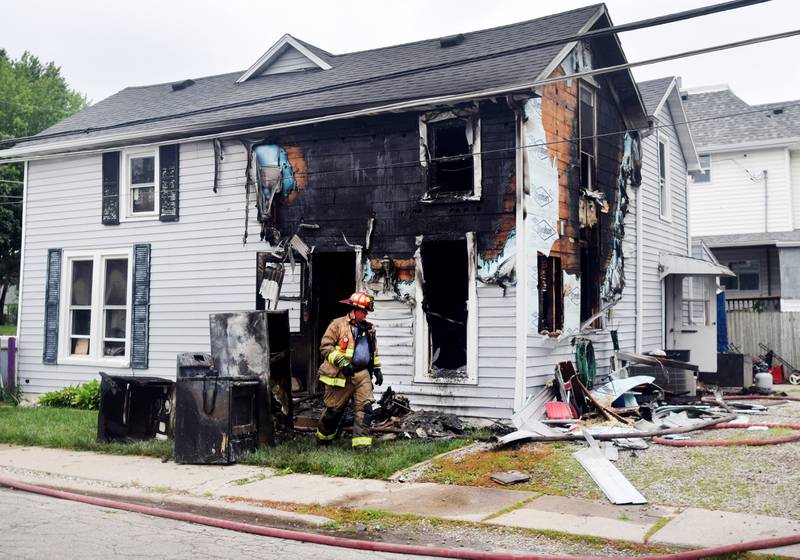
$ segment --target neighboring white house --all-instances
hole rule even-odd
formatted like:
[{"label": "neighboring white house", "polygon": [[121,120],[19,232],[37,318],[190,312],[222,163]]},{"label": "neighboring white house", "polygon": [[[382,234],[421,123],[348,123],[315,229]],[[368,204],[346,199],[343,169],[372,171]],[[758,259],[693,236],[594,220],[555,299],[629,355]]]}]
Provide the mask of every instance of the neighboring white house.
[{"label": "neighboring white house", "polygon": [[720,263],[729,267],[737,276],[723,280],[729,309],[751,309],[800,312],[800,100],[751,106],[737,96],[728,86],[713,86],[682,91],[690,124],[704,171],[692,174],[690,182],[690,227],[692,238],[709,248]]},{"label": "neighboring white house", "polygon": [[370,51],[335,55],[286,35],[245,72],[126,89],[51,128],[40,138],[0,151],[0,161],[26,161],[21,290],[19,380],[30,395],[95,378],[98,371],[174,378],[177,353],[209,350],[208,314],[262,306],[257,279],[274,256],[276,238],[288,239],[302,222],[320,226],[299,230],[294,267],[287,267],[281,303],[290,310],[295,375],[301,388],[313,389],[319,336],[347,291],[362,286],[377,295],[375,321],[386,384],[409,396],[413,404],[472,416],[507,417],[552,376],[554,365],[575,355],[570,342],[577,336],[593,340],[600,372],[608,368],[614,330],[623,350],[690,349],[703,370],[716,369],[703,352],[709,341],[704,329],[681,329],[683,317],[693,325],[712,316],[708,291],[683,292],[684,276],[710,277],[725,270],[688,257],[686,175],[698,165],[673,78],[642,84],[642,94],[628,71],[537,86],[519,83],[522,75],[533,81],[592,69],[594,58],[618,65],[626,59],[614,37],[519,53],[525,46],[611,25],[605,6],[597,5],[509,26]]}]

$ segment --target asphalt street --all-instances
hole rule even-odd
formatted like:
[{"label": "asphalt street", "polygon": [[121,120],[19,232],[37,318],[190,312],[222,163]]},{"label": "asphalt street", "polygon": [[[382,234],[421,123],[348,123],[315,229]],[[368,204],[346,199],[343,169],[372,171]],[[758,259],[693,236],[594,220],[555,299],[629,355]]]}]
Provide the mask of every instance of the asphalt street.
[{"label": "asphalt street", "polygon": [[299,560],[311,558],[318,560],[416,559],[422,557],[397,555],[330,547],[247,534],[73,502],[46,497],[19,491],[0,489],[0,558],[17,560],[40,559],[70,559],[93,560],[120,558],[131,559],[168,558],[172,560],[221,559],[261,559]]}]

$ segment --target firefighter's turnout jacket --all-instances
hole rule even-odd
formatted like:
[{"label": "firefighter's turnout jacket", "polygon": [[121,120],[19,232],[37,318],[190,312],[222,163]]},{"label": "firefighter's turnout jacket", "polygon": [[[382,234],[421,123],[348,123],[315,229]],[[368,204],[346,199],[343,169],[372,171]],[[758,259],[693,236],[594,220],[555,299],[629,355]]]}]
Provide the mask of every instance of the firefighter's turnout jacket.
[{"label": "firefighter's turnout jacket", "polygon": [[[319,369],[319,379],[323,384],[333,387],[345,387],[346,379],[342,374],[336,362],[342,357],[352,362],[356,344],[356,326],[351,323],[348,315],[332,320],[321,340],[320,352],[324,360]],[[371,359],[366,369],[372,374],[373,369],[381,366],[378,355],[374,325],[366,321],[362,322],[361,336],[367,337]]]}]

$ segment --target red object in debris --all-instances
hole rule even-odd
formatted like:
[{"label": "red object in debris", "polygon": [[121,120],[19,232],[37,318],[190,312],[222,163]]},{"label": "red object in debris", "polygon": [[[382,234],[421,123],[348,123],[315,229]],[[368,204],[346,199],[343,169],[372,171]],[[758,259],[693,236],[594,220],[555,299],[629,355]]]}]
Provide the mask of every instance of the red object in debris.
[{"label": "red object in debris", "polygon": [[545,408],[546,416],[550,419],[555,419],[559,420],[564,419],[571,419],[573,416],[569,408],[565,403],[557,401],[545,402]]},{"label": "red object in debris", "polygon": [[774,384],[780,384],[784,383],[783,366],[781,363],[768,370],[772,376]]}]

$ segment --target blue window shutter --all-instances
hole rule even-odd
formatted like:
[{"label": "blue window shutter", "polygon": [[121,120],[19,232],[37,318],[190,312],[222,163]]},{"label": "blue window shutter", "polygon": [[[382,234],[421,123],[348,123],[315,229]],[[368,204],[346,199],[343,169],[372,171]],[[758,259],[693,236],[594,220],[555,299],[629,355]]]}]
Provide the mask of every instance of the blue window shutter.
[{"label": "blue window shutter", "polygon": [[160,168],[159,173],[160,181],[159,192],[160,214],[159,219],[163,222],[171,222],[179,220],[179,144],[160,146],[159,151],[159,161]]},{"label": "blue window shutter", "polygon": [[151,264],[150,253],[150,244],[135,244],[133,248],[133,280],[131,324],[132,339],[130,367],[134,369],[148,369],[149,342],[149,311],[150,269]]},{"label": "blue window shutter", "polygon": [[60,285],[62,261],[62,249],[48,249],[47,277],[45,300],[44,338],[43,353],[43,364],[56,364],[58,353]]},{"label": "blue window shutter", "polygon": [[101,221],[103,225],[118,225],[120,208],[119,199],[120,159],[120,152],[103,153],[102,160],[102,217]]}]

